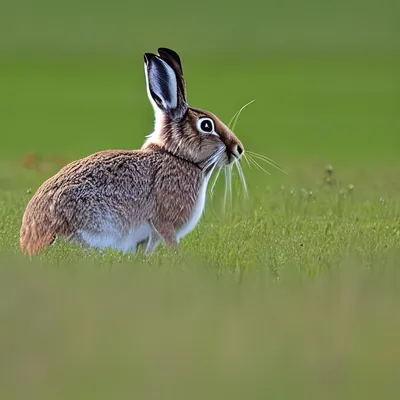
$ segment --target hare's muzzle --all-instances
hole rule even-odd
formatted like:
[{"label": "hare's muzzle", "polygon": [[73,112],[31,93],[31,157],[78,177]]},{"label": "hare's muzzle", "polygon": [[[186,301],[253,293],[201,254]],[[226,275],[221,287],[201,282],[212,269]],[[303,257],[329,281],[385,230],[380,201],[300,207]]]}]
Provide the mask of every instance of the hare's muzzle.
[{"label": "hare's muzzle", "polygon": [[241,145],[237,144],[238,145],[234,146],[234,150],[232,152],[235,157],[239,159],[243,153],[244,149],[243,148]]},{"label": "hare's muzzle", "polygon": [[234,143],[236,144],[232,144],[228,150],[229,157],[228,158],[230,163],[236,160],[239,160],[241,157],[244,151],[243,146],[240,144]]}]

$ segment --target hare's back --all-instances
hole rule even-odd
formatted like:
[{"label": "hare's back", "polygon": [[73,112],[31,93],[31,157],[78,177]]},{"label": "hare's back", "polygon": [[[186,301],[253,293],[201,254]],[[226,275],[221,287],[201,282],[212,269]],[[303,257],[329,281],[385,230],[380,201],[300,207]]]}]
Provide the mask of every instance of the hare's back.
[{"label": "hare's back", "polygon": [[51,194],[52,210],[75,228],[89,228],[93,230],[102,230],[102,226],[107,222],[112,221],[116,229],[120,229],[124,226],[147,218],[149,212],[155,171],[157,170],[158,160],[152,154],[140,151],[104,151],[72,163],[63,168],[60,172],[46,183],[43,189]]},{"label": "hare's back", "polygon": [[64,185],[73,187],[77,190],[82,191],[82,194],[89,192],[92,194],[95,192],[105,196],[114,195],[126,195],[130,196],[148,191],[156,169],[158,160],[153,154],[140,151],[103,151],[72,163],[64,167],[54,178],[53,185]]},{"label": "hare's back", "polygon": [[132,196],[133,194],[147,193],[150,188],[159,161],[155,154],[149,152],[145,152],[140,151],[103,151],[72,163],[63,168],[55,177],[55,183],[61,183],[73,186],[85,193],[88,191],[92,194],[95,192],[105,196],[116,195]]}]

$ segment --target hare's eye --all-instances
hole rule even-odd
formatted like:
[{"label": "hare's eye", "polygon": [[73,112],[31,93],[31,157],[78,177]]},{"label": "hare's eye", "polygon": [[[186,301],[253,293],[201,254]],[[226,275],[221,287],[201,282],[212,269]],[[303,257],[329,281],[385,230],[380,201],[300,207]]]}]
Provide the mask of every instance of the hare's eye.
[{"label": "hare's eye", "polygon": [[213,133],[214,131],[214,125],[213,121],[209,118],[202,118],[198,120],[197,125],[199,131],[203,133]]}]

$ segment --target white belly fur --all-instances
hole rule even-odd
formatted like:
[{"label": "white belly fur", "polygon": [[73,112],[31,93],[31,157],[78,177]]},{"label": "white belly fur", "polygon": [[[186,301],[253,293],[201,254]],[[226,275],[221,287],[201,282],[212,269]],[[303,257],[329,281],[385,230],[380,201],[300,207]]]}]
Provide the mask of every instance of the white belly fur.
[{"label": "white belly fur", "polygon": [[152,233],[152,227],[147,223],[134,228],[132,228],[126,235],[122,235],[114,229],[107,229],[101,234],[94,234],[89,231],[81,231],[81,236],[84,242],[86,242],[89,246],[101,249],[108,248],[113,248],[121,251],[125,253],[129,251],[136,252],[138,244],[150,237]]},{"label": "white belly fur", "polygon": [[206,198],[206,193],[209,179],[211,175],[212,174],[207,175],[201,185],[197,201],[194,208],[191,216],[187,223],[180,228],[177,233],[177,240],[179,243],[179,240],[191,232],[197,225],[201,217],[204,210]]}]

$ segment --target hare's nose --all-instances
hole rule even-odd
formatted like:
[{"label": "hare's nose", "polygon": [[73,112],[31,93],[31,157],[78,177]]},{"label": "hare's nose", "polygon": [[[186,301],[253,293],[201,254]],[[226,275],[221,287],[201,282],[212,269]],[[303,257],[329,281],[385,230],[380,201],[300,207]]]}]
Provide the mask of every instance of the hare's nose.
[{"label": "hare's nose", "polygon": [[243,152],[243,148],[239,145],[237,145],[239,144],[235,145],[232,152],[235,157],[239,159],[241,156]]}]

